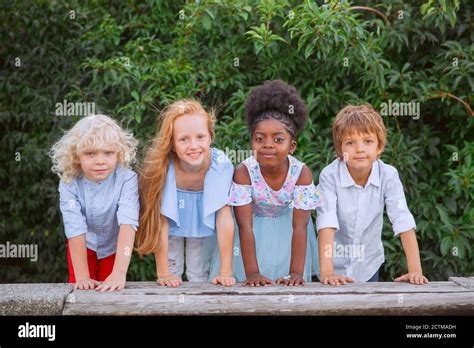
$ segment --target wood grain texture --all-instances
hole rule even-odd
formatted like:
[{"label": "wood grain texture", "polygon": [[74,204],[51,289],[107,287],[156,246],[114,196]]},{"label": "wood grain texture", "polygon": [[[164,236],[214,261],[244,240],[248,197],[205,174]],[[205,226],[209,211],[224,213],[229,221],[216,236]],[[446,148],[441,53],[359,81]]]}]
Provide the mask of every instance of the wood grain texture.
[{"label": "wood grain texture", "polygon": [[419,286],[403,283],[384,282],[376,283],[358,283],[335,287],[325,286],[319,283],[311,283],[301,287],[288,287],[280,285],[261,287],[245,287],[240,284],[227,288],[210,284],[192,283],[185,283],[179,288],[162,287],[153,282],[128,282],[125,289],[120,292],[108,293],[101,293],[93,291],[75,291],[68,295],[63,311],[63,315],[440,315],[444,314],[455,315],[474,314],[474,289],[467,287],[470,283],[469,278],[456,278],[456,281],[440,282],[432,282],[427,285]]}]

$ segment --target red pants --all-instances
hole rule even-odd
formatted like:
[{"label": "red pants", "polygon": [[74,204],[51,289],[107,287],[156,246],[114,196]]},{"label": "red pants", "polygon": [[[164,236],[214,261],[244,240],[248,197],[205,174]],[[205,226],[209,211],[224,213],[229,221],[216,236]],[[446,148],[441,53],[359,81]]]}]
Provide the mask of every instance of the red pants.
[{"label": "red pants", "polygon": [[[101,259],[97,259],[97,255],[95,251],[87,248],[87,256],[90,278],[99,281],[104,281],[112,272],[115,260],[115,253],[105,258]],[[68,283],[74,283],[76,282],[69,245],[67,242],[67,249],[68,253],[67,258],[68,258],[69,278]]]}]

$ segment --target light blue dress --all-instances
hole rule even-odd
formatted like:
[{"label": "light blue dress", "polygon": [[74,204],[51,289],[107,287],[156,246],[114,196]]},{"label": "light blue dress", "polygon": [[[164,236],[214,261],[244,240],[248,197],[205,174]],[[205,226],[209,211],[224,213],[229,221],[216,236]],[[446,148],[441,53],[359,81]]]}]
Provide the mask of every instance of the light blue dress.
[{"label": "light blue dress", "polygon": [[[304,164],[292,156],[288,155],[289,165],[288,175],[281,189],[276,191],[269,187],[262,176],[258,162],[253,156],[243,162],[247,169],[251,180],[251,185],[241,185],[234,182],[231,188],[229,205],[238,206],[251,204],[253,212],[253,230],[255,241],[257,260],[260,274],[274,280],[289,274],[291,255],[293,208],[308,210],[314,209],[322,202],[313,182],[309,185],[296,185]],[[310,217],[307,228],[307,245],[303,278],[310,283],[312,275],[319,272],[319,264],[317,250],[317,243],[314,225]],[[242,258],[237,223],[234,243],[233,266],[234,277],[240,282],[245,280],[246,276]],[[217,275],[220,268],[219,251],[215,250],[210,273],[210,278]]]}]

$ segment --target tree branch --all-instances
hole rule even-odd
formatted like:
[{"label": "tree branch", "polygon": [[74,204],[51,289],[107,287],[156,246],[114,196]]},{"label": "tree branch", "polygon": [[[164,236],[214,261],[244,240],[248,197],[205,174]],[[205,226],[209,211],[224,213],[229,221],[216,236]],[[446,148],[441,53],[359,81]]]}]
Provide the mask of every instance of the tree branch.
[{"label": "tree branch", "polygon": [[354,6],[349,8],[349,9],[354,10],[363,10],[367,11],[372,12],[383,18],[386,23],[386,24],[390,25],[390,22],[384,14],[380,11],[376,9],[370,7],[362,6]]},{"label": "tree branch", "polygon": [[447,97],[451,98],[459,102],[463,105],[467,112],[468,112],[469,116],[474,117],[474,113],[472,109],[469,104],[460,98],[450,93],[444,92],[438,92],[438,94],[427,97],[427,99],[433,99]]}]

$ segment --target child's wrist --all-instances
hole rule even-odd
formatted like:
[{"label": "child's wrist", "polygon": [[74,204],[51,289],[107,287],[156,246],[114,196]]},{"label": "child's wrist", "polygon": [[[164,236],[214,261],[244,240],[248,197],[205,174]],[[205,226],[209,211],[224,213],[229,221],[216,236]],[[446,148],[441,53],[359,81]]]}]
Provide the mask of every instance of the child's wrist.
[{"label": "child's wrist", "polygon": [[232,277],[232,272],[221,271],[219,275],[219,276],[228,277]]},{"label": "child's wrist", "polygon": [[78,280],[81,280],[90,279],[90,274],[88,273],[76,273],[75,277],[77,281]]},{"label": "child's wrist", "polygon": [[320,273],[321,276],[325,275],[329,275],[334,274],[334,271],[332,270],[321,270]]},{"label": "child's wrist", "polygon": [[168,271],[169,272],[157,272],[157,278],[162,278],[172,276],[174,275],[172,274]]},{"label": "child's wrist", "polygon": [[289,275],[297,275],[301,277],[303,273],[303,272],[296,271],[292,270],[290,270]]}]

